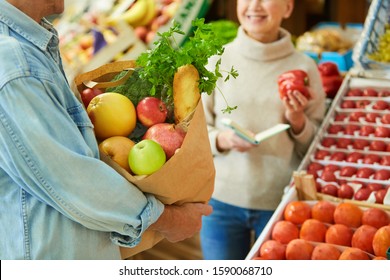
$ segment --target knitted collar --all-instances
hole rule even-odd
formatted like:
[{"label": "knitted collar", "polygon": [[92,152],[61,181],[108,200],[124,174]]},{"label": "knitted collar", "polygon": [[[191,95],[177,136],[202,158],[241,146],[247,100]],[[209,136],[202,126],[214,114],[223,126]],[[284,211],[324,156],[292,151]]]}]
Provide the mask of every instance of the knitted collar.
[{"label": "knitted collar", "polygon": [[291,36],[289,32],[282,28],[280,30],[280,34],[278,40],[274,42],[265,44],[255,40],[247,35],[241,26],[240,26],[238,30],[237,37],[232,43],[235,47],[237,52],[238,52],[244,57],[261,61],[270,61],[284,57],[290,55],[295,50],[293,44],[291,40]]}]

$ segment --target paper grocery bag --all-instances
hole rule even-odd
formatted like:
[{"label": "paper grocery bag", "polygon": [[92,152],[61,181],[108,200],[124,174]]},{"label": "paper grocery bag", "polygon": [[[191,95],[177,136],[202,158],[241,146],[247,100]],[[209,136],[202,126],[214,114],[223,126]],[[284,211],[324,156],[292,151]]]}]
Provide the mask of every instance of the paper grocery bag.
[{"label": "paper grocery bag", "polygon": [[[159,200],[165,204],[181,204],[187,202],[201,202],[206,203],[210,199],[214,189],[215,170],[208,135],[205,117],[203,107],[200,101],[192,117],[184,140],[182,146],[177,153],[166,162],[161,169],[151,175],[145,177],[133,176],[117,164],[109,157],[102,154],[101,159],[117,171],[117,172],[144,192],[154,194]],[[124,69],[135,67],[134,61],[127,61],[125,62],[116,62],[102,66],[92,71],[80,75],[74,80],[79,91],[83,90],[90,81],[97,82],[97,88],[100,84],[111,80],[113,77]],[[164,238],[158,232],[147,230],[142,237],[141,242],[133,248],[121,247],[122,258],[128,258],[138,253],[151,248]]]}]

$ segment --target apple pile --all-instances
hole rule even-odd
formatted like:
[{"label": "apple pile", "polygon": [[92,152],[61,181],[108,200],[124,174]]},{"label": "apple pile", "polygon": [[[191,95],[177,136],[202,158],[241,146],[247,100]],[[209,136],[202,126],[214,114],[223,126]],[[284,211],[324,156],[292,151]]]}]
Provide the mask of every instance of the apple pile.
[{"label": "apple pile", "polygon": [[[99,150],[107,155],[128,172],[137,175],[149,175],[160,169],[177,151],[181,147],[186,133],[180,126],[165,122],[167,118],[168,111],[166,105],[161,99],[154,97],[145,97],[135,107],[129,98],[121,94],[113,92],[103,92],[98,89],[86,89],[81,92],[82,100],[87,109],[87,112],[94,126],[95,134],[99,142]],[[131,139],[136,129],[141,132],[141,139]]]},{"label": "apple pile", "polygon": [[347,203],[337,204],[323,200],[314,202],[302,201],[289,201],[283,210],[282,219],[274,223],[270,233],[270,239],[265,241],[261,244],[257,255],[252,259],[283,260],[355,260],[386,259],[386,251],[390,244],[390,214],[379,208],[361,208],[353,204]]}]

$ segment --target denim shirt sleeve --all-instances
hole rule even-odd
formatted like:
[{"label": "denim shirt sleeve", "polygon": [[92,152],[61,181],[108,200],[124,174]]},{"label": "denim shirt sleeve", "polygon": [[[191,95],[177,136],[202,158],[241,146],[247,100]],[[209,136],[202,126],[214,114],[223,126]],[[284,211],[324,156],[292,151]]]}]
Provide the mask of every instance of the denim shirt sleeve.
[{"label": "denim shirt sleeve", "polygon": [[0,87],[0,166],[18,186],[72,220],[92,230],[111,232],[112,239],[115,243],[132,247],[138,243],[142,234],[151,223],[155,222],[163,210],[163,205],[151,195],[146,195],[126,180],[110,167],[99,160],[97,145],[93,132],[93,128],[83,107],[66,87],[60,88],[61,81],[52,81],[56,74],[48,71],[36,73],[29,73],[15,77]]}]

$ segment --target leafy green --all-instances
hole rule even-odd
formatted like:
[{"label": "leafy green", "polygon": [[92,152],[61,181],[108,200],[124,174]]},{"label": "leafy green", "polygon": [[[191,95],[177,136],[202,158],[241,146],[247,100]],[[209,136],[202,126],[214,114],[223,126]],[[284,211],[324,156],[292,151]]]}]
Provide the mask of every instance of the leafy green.
[{"label": "leafy green", "polygon": [[[194,29],[193,34],[182,47],[179,47],[175,40],[175,36],[184,36],[185,34],[180,28],[180,24],[174,21],[171,28],[167,31],[162,33],[156,33],[161,38],[154,43],[155,47],[141,54],[138,58],[136,62],[140,68],[139,75],[140,78],[148,81],[152,86],[149,94],[154,95],[160,92],[165,92],[167,104],[173,104],[173,79],[176,72],[179,67],[187,64],[193,64],[197,69],[200,76],[199,87],[200,91],[210,95],[216,87],[216,83],[219,78],[223,78],[222,71],[227,74],[224,80],[226,81],[231,77],[235,78],[239,75],[233,67],[228,71],[224,71],[220,70],[221,59],[217,61],[214,71],[210,71],[205,67],[208,63],[210,57],[216,55],[222,55],[224,51],[224,41],[215,35],[214,29],[211,24],[205,24],[203,19],[197,19],[192,22]],[[223,111],[230,112],[236,108],[229,106],[224,96],[226,107]]]},{"label": "leafy green", "polygon": [[[126,80],[124,84],[114,87],[108,88],[105,90],[108,92],[116,92],[124,95],[130,99],[135,106],[136,106],[141,99],[150,95],[152,84],[148,81],[140,78],[139,73],[141,68],[136,68],[130,78]],[[127,72],[127,70],[120,72],[120,73],[114,77],[113,81],[116,81],[122,78]]]}]

